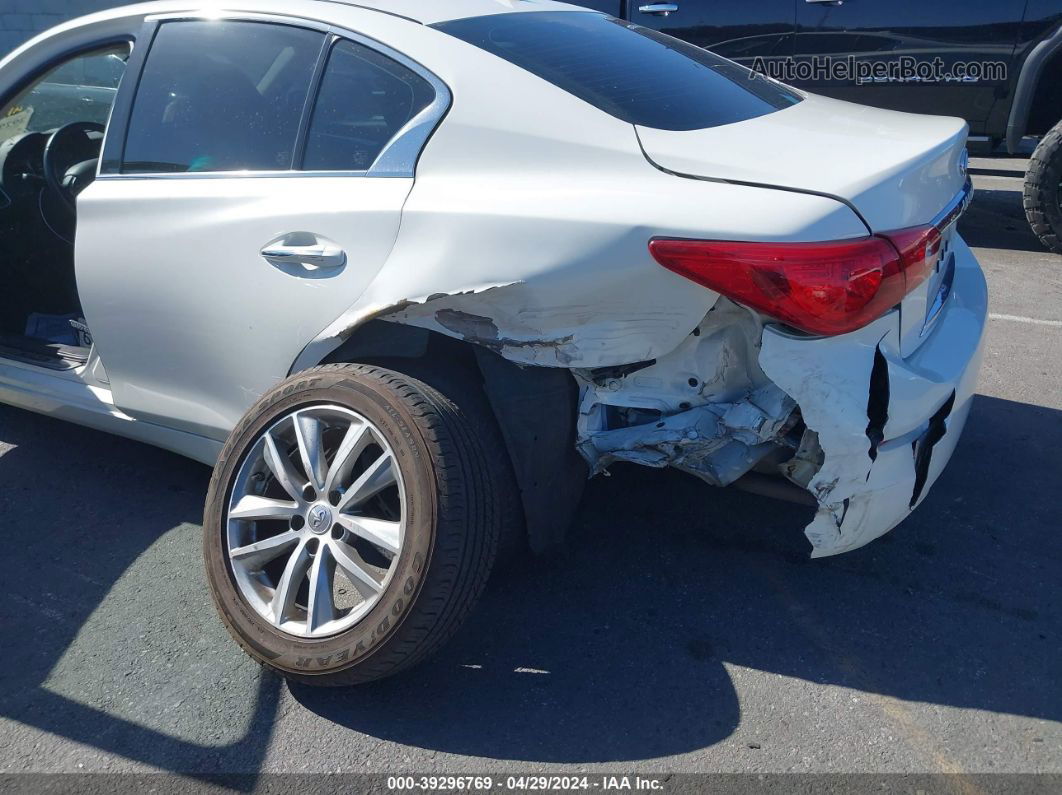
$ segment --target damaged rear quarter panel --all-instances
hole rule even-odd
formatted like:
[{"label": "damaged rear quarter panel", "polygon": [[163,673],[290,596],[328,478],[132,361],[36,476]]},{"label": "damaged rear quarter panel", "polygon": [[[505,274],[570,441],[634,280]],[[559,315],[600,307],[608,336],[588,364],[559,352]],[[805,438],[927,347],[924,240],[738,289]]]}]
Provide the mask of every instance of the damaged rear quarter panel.
[{"label": "damaged rear quarter panel", "polygon": [[[821,196],[676,177],[656,170],[642,155],[633,126],[594,109],[561,89],[491,57],[498,80],[472,79],[477,70],[442,70],[454,96],[452,107],[421,155],[413,188],[403,208],[399,235],[387,262],[349,309],[316,336],[292,369],[314,365],[371,317],[413,325],[489,347],[515,363],[557,367],[605,367],[659,357],[676,348],[715,302],[718,295],[660,267],[650,256],[647,244],[652,237],[805,241],[858,237],[867,232],[859,218],[845,205]],[[545,106],[557,107],[572,123],[558,126],[555,115],[538,111]]]},{"label": "damaged rear quarter panel", "polygon": [[[653,236],[708,237],[742,236],[805,239],[859,234],[862,226],[848,208],[825,198],[674,178],[653,170],[640,156],[625,190],[598,173],[584,175],[578,191],[556,191],[556,175],[542,175],[542,184],[501,186],[484,177],[453,193],[453,183],[418,178],[404,212],[400,234],[387,264],[355,305],[319,336],[309,359],[320,358],[370,317],[417,326],[488,347],[515,363],[553,367],[590,368],[630,363],[659,357],[676,348],[705,315],[718,296],[659,266],[647,251]],[[762,219],[766,201],[776,222],[755,228],[754,218]],[[672,207],[667,219],[653,219],[653,208]]]}]

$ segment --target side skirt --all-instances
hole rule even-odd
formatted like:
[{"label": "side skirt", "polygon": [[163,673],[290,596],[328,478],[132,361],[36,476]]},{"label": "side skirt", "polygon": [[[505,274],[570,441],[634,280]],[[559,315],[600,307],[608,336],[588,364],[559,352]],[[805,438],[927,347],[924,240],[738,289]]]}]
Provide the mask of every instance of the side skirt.
[{"label": "side skirt", "polygon": [[210,466],[214,465],[222,445],[219,441],[135,419],[125,414],[114,406],[110,389],[96,383],[88,383],[92,357],[88,364],[73,370],[58,371],[6,359],[0,359],[0,403],[13,406],[143,442],[166,449]]}]

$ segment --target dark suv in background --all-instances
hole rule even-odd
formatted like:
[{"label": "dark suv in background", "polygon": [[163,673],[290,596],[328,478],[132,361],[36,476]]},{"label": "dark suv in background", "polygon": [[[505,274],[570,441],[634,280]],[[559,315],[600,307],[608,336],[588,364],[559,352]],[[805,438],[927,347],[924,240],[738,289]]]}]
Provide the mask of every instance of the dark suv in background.
[{"label": "dark suv in background", "polygon": [[[636,0],[572,0],[574,2],[680,38],[815,93],[888,109],[963,117],[969,124],[972,152],[988,152],[1003,148],[1017,154],[1025,136],[1039,137],[1025,181],[1024,207],[1032,229],[1049,250],[1062,252],[1062,0],[740,0],[677,0],[673,3]],[[873,64],[882,64],[879,71],[870,75]]]}]

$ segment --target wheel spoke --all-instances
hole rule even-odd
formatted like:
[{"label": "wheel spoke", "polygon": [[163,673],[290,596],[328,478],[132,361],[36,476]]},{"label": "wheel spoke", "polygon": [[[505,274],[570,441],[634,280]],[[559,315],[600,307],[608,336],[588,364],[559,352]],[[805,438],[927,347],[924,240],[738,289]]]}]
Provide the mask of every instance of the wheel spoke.
[{"label": "wheel spoke", "polygon": [[[223,529],[229,569],[244,601],[261,617],[283,634],[310,639],[345,631],[365,618],[394,576],[403,547],[407,516],[405,495],[401,487],[395,500],[391,490],[402,483],[401,460],[378,427],[368,418],[348,406],[309,402],[289,408],[259,433],[230,482],[231,493]],[[326,507],[331,510],[331,521],[323,522]]]},{"label": "wheel spoke", "polygon": [[354,421],[349,426],[328,470],[327,478],[324,490],[326,495],[338,489],[342,481],[347,475],[359,456],[373,440],[368,427],[365,423]]},{"label": "wheel spoke", "polygon": [[278,625],[283,623],[290,612],[302,581],[306,576],[311,560],[305,541],[298,544],[288,561],[283,573],[277,584],[271,604],[274,623]]},{"label": "wheel spoke", "polygon": [[386,451],[370,465],[357,479],[345,493],[337,508],[341,511],[356,507],[380,492],[397,482],[394,467],[393,456]]},{"label": "wheel spoke", "polygon": [[336,617],[333,593],[333,578],[335,570],[335,559],[328,544],[321,544],[311,566],[309,576],[309,591],[307,609],[307,631],[311,633]]},{"label": "wheel spoke", "polygon": [[321,435],[322,431],[321,423],[314,417],[303,411],[294,415],[293,420],[293,425],[300,457],[305,474],[319,494],[324,490],[327,469]]},{"label": "wheel spoke", "polygon": [[341,541],[333,540],[331,545],[336,562],[358,592],[365,599],[372,598],[380,592],[381,584],[372,573],[368,570],[367,565],[360,561],[360,557],[353,548]]},{"label": "wheel spoke", "polygon": [[247,545],[230,550],[230,556],[232,560],[241,564],[251,570],[257,570],[289,549],[299,541],[299,533],[289,530],[275,536]]},{"label": "wheel spoke", "polygon": [[369,517],[353,516],[343,514],[337,517],[337,522],[353,534],[374,544],[393,556],[399,553],[401,546],[401,523]]},{"label": "wheel spoke", "polygon": [[267,432],[264,437],[264,460],[277,481],[288,495],[298,503],[302,504],[302,493],[307,483],[294,469],[288,456],[281,453],[278,449],[271,433]]},{"label": "wheel spoke", "polygon": [[236,520],[287,520],[300,510],[297,503],[249,494],[242,497],[238,502],[229,512],[229,519]]}]

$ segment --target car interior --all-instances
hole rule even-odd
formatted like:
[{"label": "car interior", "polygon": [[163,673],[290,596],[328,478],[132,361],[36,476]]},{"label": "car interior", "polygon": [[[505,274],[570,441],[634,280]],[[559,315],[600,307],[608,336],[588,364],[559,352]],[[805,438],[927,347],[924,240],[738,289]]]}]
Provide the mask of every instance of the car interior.
[{"label": "car interior", "polygon": [[17,359],[58,370],[71,369],[87,361],[91,339],[82,314],[74,272],[74,243],[77,195],[95,178],[106,122],[131,48],[123,44],[77,55],[49,71],[0,108],[0,264],[3,282],[0,291],[0,357]]}]

